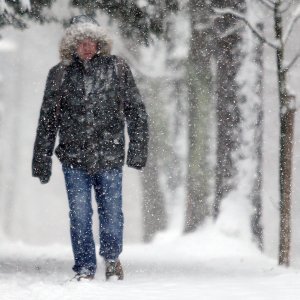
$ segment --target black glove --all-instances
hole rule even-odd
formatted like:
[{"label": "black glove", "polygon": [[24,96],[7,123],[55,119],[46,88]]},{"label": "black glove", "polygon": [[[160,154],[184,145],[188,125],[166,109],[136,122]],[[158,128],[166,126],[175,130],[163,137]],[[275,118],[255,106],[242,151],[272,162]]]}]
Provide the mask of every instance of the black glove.
[{"label": "black glove", "polygon": [[145,166],[145,160],[144,160],[140,157],[136,155],[137,156],[132,155],[128,155],[127,159],[127,163],[128,167],[131,167],[136,169],[139,170],[143,169]]},{"label": "black glove", "polygon": [[32,173],[33,177],[38,177],[41,183],[44,184],[48,183],[50,179],[51,175],[52,159],[47,157],[45,160],[45,158],[42,160],[33,160],[32,167]]},{"label": "black glove", "polygon": [[133,165],[131,164],[127,164],[129,168],[130,167],[138,170],[141,170],[145,167],[137,164]]},{"label": "black glove", "polygon": [[50,179],[50,175],[42,175],[40,176],[39,177],[40,181],[43,185],[44,184],[48,183]]}]

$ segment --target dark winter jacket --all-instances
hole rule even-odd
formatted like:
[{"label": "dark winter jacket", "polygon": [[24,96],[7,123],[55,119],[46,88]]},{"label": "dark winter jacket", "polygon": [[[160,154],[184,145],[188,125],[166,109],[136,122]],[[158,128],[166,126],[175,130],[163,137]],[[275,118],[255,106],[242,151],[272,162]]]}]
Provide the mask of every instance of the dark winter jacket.
[{"label": "dark winter jacket", "polygon": [[33,176],[38,177],[46,183],[51,175],[51,161],[57,133],[59,134],[59,143],[55,152],[61,162],[76,167],[81,168],[92,174],[105,168],[121,167],[124,163],[125,151],[125,141],[124,132],[126,120],[130,140],[127,156],[127,165],[139,169],[145,166],[147,158],[148,132],[147,115],[140,95],[129,67],[122,58],[107,53],[98,54],[85,64],[70,51],[66,56],[68,60],[68,65],[60,63],[50,70],[47,81],[42,105],[34,148],[33,160],[32,164]]}]

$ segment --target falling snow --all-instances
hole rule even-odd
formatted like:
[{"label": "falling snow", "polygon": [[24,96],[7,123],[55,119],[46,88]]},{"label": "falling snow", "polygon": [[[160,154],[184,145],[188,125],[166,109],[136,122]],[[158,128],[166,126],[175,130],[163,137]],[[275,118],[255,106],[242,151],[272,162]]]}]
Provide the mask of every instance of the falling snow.
[{"label": "falling snow", "polygon": [[[221,214],[215,222],[209,217],[194,233],[182,235],[186,203],[185,168],[188,151],[187,105],[186,90],[173,82],[185,78],[187,58],[189,51],[190,24],[188,18],[187,1],[182,1],[181,13],[165,20],[164,26],[171,26],[175,22],[172,34],[171,52],[169,41],[159,39],[150,33],[152,43],[149,47],[126,38],[122,38],[123,29],[103,13],[97,13],[96,18],[104,30],[99,33],[97,27],[88,24],[91,38],[106,42],[106,50],[125,58],[133,70],[133,74],[145,100],[150,119],[152,137],[156,138],[150,157],[156,156],[158,173],[156,178],[161,188],[168,220],[166,228],[155,235],[151,243],[143,243],[143,185],[152,183],[145,181],[145,174],[124,166],[124,183],[125,244],[121,258],[125,273],[125,280],[121,282],[105,282],[104,263],[98,256],[98,267],[95,280],[81,283],[71,281],[73,260],[69,237],[68,210],[63,177],[59,161],[54,157],[51,183],[42,186],[30,175],[33,145],[38,117],[48,71],[62,59],[66,67],[70,63],[76,30],[70,29],[61,43],[64,28],[55,22],[41,25],[28,21],[29,28],[23,32],[9,26],[0,28],[0,125],[1,156],[0,165],[0,298],[4,300],[109,299],[144,299],[271,300],[289,300],[300,299],[300,220],[299,215],[300,171],[300,118],[296,112],[292,196],[292,228],[291,261],[289,268],[278,266],[279,206],[279,105],[276,78],[274,49],[265,46],[263,56],[263,98],[257,96],[257,64],[253,55],[257,45],[250,31],[243,31],[241,49],[243,62],[236,79],[243,102],[239,104],[241,121],[239,125],[241,146],[234,154],[237,172],[234,178],[238,183],[237,188],[227,195],[221,206]],[[259,251],[252,239],[250,218],[254,210],[249,197],[256,175],[257,163],[254,143],[257,108],[262,108],[264,117],[263,136],[262,224],[264,229],[264,252]],[[298,38],[300,6],[295,4],[288,19],[284,39],[288,47],[286,61],[291,61],[300,47]],[[281,43],[273,37],[271,14],[262,4],[256,7],[253,1],[247,0],[248,7],[253,7],[246,15],[252,25],[264,19],[264,35],[276,48]],[[62,19],[78,13],[78,8],[69,9],[64,1],[59,1],[44,11]],[[296,63],[289,74],[289,83],[296,97],[282,112],[295,107],[300,94],[298,65]],[[89,91],[109,88],[112,83],[100,81],[105,77],[102,71],[97,73],[98,82],[94,82],[86,76],[85,89]],[[154,14],[154,6],[147,6],[150,1],[138,0],[136,6]],[[0,0],[0,13],[13,11],[6,0]],[[31,5],[29,0],[21,0],[22,11],[30,11]],[[94,215],[94,234],[97,241],[98,224]],[[106,133],[117,147],[121,140]],[[81,120],[92,123],[94,119],[91,114]],[[194,28],[202,32],[208,27],[198,24]],[[116,69],[107,69],[111,80]],[[175,102],[176,95],[183,97],[183,102]],[[161,217],[151,214],[158,223]],[[214,149],[214,134],[210,140]],[[93,207],[95,216],[97,208],[94,202]],[[85,65],[87,74],[91,66]],[[261,14],[256,13],[259,7]]]}]

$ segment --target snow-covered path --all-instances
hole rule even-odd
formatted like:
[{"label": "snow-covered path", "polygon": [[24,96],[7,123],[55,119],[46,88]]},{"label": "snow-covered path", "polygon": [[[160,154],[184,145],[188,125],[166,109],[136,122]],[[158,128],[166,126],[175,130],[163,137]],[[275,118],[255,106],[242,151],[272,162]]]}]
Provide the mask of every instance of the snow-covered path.
[{"label": "snow-covered path", "polygon": [[172,237],[170,233],[160,236],[154,243],[147,245],[126,245],[122,256],[126,277],[124,281],[104,282],[104,264],[99,260],[98,272],[94,281],[90,282],[70,282],[69,280],[73,275],[71,270],[72,262],[72,256],[70,248],[65,246],[37,247],[28,246],[21,244],[2,243],[0,253],[0,300],[21,300],[92,299],[110,300],[143,299],[171,299],[232,300],[236,299],[243,300],[253,299],[272,300],[293,300],[300,299],[300,273],[298,269],[278,267],[275,261],[260,254],[254,246],[236,237],[229,237],[220,232],[216,228],[210,227],[186,237]]}]

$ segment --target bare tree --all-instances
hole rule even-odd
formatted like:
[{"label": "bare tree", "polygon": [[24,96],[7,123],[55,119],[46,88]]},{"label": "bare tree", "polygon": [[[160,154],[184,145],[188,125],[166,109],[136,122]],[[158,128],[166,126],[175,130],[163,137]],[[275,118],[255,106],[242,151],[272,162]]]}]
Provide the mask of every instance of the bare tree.
[{"label": "bare tree", "polygon": [[285,56],[288,39],[292,32],[296,23],[300,18],[300,5],[290,14],[289,23],[285,29],[283,25],[283,14],[289,11],[294,1],[272,0],[256,0],[263,5],[273,13],[275,40],[269,40],[260,33],[246,16],[235,10],[223,10],[222,15],[227,14],[238,18],[245,22],[245,23],[260,40],[274,49],[276,53],[277,83],[279,98],[280,139],[279,144],[280,144],[279,155],[280,160],[279,173],[280,183],[279,181],[280,191],[280,231],[279,254],[279,264],[288,266],[289,262],[291,235],[290,217],[291,209],[292,164],[292,156],[294,132],[295,97],[290,93],[287,86],[287,74],[300,57],[300,53],[296,54],[294,58],[288,63],[285,62]]}]

